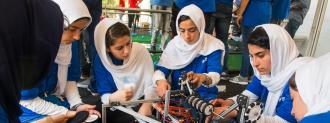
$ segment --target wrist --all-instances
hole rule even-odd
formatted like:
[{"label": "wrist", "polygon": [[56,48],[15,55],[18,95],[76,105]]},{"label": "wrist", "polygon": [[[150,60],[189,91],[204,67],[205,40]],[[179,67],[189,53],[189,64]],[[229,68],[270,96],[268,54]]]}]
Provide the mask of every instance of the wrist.
[{"label": "wrist", "polygon": [[79,106],[84,105],[84,103],[80,103],[75,105],[69,110],[76,111]]}]

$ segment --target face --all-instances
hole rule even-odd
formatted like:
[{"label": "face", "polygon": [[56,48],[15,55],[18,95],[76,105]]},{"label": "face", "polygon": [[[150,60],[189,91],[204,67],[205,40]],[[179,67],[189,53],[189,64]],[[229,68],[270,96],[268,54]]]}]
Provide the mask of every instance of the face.
[{"label": "face", "polygon": [[252,58],[253,64],[254,67],[257,68],[258,71],[260,75],[265,75],[270,74],[271,70],[271,58],[270,51],[268,49],[262,48],[256,45],[248,44],[249,54],[250,52],[250,57]]},{"label": "face", "polygon": [[64,29],[61,40],[62,45],[63,44],[69,44],[73,42],[74,40],[78,40],[80,39],[80,35],[82,30],[85,29],[85,28],[89,22],[89,19],[81,19],[79,20],[74,22]]},{"label": "face", "polygon": [[182,21],[179,25],[179,29],[181,37],[189,44],[191,45],[196,43],[199,38],[199,34],[200,34],[198,29],[197,27],[191,19],[187,19],[189,20]]},{"label": "face", "polygon": [[293,101],[293,107],[291,113],[296,119],[298,122],[302,120],[304,116],[307,112],[307,107],[303,100],[302,99],[298,91],[296,91],[291,88],[290,89],[290,94]]},{"label": "face", "polygon": [[129,56],[131,51],[132,45],[130,36],[122,36],[124,37],[120,37],[115,40],[112,45],[108,46],[107,51],[111,53],[116,59],[123,60],[127,59]]}]

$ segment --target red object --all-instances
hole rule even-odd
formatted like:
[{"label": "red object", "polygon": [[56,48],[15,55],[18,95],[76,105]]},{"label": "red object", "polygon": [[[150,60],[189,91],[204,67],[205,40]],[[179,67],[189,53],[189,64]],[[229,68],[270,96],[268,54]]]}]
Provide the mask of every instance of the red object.
[{"label": "red object", "polygon": [[141,2],[143,0],[129,0],[129,4],[130,8],[138,8],[137,4]]},{"label": "red object", "polygon": [[119,0],[119,7],[125,7],[125,0]]}]

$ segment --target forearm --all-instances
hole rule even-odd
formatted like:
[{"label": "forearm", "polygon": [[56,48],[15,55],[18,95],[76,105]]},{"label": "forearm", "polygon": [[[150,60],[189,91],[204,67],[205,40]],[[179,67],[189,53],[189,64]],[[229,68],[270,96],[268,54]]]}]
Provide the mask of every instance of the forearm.
[{"label": "forearm", "polygon": [[66,85],[65,92],[64,94],[68,101],[70,105],[70,109],[71,108],[76,105],[82,103],[82,102],[77,86],[75,81],[68,81]]},{"label": "forearm", "polygon": [[289,122],[280,117],[276,115],[277,116],[268,116],[262,115],[258,121],[256,122],[259,123],[287,123]]},{"label": "forearm", "polygon": [[244,13],[247,6],[249,2],[249,0],[242,0],[240,7],[240,8],[237,15],[239,16],[243,16]]},{"label": "forearm", "polygon": [[36,97],[36,98],[29,100],[21,100],[19,104],[26,108],[38,114],[47,115],[54,115],[63,114],[65,115],[67,113],[68,109],[62,106],[59,106],[50,102],[44,100],[39,97]]}]

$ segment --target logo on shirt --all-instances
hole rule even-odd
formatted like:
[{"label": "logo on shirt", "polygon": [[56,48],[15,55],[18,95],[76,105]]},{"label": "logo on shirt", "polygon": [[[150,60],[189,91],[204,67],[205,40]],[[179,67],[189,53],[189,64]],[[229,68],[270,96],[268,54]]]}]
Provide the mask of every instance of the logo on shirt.
[{"label": "logo on shirt", "polygon": [[279,100],[279,102],[282,102],[286,100],[286,98],[284,97],[280,97]]},{"label": "logo on shirt", "polygon": [[205,57],[202,61],[202,63],[205,63],[207,61],[207,57]]}]

